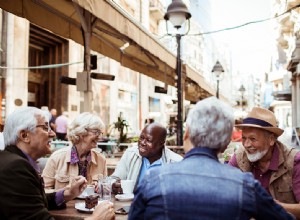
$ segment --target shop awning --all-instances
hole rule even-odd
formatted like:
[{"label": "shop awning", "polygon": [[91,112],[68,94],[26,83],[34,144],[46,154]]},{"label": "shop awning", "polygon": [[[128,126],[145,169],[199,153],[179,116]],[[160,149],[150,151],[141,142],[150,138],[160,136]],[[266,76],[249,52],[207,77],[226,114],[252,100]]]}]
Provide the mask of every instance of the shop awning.
[{"label": "shop awning", "polygon": [[[93,15],[93,19],[90,46],[91,49],[100,53],[121,63],[121,65],[173,86],[176,86],[176,56],[165,47],[148,31],[138,23],[112,0],[16,0],[8,1],[6,0],[0,0],[0,6],[2,9],[24,18],[35,24],[67,39],[71,39],[80,44],[84,44],[83,39],[82,28],[79,13],[83,14],[87,11]],[[204,82],[202,76],[192,75],[187,73],[187,81],[194,81],[201,91],[201,96],[205,97],[213,94],[212,90]],[[186,99],[196,101],[200,98],[186,92]]]}]

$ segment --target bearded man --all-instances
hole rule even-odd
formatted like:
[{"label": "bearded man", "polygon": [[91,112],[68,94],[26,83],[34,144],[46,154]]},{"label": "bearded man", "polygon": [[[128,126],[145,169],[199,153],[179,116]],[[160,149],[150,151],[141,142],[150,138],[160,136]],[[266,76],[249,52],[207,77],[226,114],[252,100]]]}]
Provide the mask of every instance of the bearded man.
[{"label": "bearded man", "polygon": [[243,123],[235,126],[242,129],[242,141],[243,147],[240,147],[235,153],[229,162],[229,165],[240,168],[244,172],[252,172],[253,175],[272,196],[273,198],[289,212],[295,215],[300,220],[300,153],[295,149],[286,146],[276,139],[283,133],[283,130],[277,127],[276,118],[273,112],[263,108],[254,107],[243,121]]}]

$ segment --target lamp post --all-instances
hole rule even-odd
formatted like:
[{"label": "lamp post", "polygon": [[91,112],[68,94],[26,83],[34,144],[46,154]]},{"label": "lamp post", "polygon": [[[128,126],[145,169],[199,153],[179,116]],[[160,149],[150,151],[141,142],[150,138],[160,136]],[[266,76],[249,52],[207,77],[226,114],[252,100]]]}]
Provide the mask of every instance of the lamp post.
[{"label": "lamp post", "polygon": [[215,79],[217,82],[217,86],[216,97],[219,98],[219,81],[223,79],[223,74],[224,70],[222,66],[219,61],[217,61],[212,70],[213,75]]},{"label": "lamp post", "polygon": [[241,107],[242,111],[244,111],[243,104],[244,97],[244,93],[246,90],[244,86],[242,85],[244,84],[242,84],[239,89],[238,91],[241,93]]},{"label": "lamp post", "polygon": [[[182,147],[183,143],[183,124],[182,115],[183,105],[182,82],[182,72],[181,67],[182,63],[181,58],[181,45],[180,47],[181,37],[188,33],[182,34],[177,33],[176,35],[177,47],[177,61],[176,65],[177,81],[177,99],[178,97],[177,103],[178,107],[177,112],[178,112],[177,117],[177,145]],[[180,0],[173,0],[171,4],[168,6],[166,14],[164,16],[165,21],[166,19],[166,26],[169,19],[172,24],[177,30],[180,29],[185,21],[190,19],[191,18],[191,14],[188,10],[185,4]],[[167,31],[168,33],[168,29],[167,27]]]}]

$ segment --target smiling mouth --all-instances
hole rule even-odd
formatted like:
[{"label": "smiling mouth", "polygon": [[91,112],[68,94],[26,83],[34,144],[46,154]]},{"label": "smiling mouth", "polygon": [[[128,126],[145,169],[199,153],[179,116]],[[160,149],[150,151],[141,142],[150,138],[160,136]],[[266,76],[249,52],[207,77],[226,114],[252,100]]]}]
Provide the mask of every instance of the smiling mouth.
[{"label": "smiling mouth", "polygon": [[147,149],[143,147],[139,147],[139,151],[141,152],[145,152],[146,150]]},{"label": "smiling mouth", "polygon": [[47,146],[50,147],[51,147],[51,144],[52,140],[50,140],[47,142]]},{"label": "smiling mouth", "polygon": [[255,148],[248,148],[246,149],[249,154],[253,154],[257,152],[257,149]]}]

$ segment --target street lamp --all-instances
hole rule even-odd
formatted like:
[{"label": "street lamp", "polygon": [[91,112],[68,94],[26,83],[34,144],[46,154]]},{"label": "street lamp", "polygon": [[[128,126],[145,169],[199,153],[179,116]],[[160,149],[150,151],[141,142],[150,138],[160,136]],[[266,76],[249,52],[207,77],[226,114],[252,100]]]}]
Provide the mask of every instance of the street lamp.
[{"label": "street lamp", "polygon": [[[178,100],[177,103],[178,107],[177,112],[178,112],[177,117],[177,145],[182,147],[183,143],[183,123],[182,116],[183,102],[182,85],[181,60],[181,56],[180,45],[181,37],[188,33],[188,30],[185,34],[181,34],[177,33],[176,35],[177,45],[177,62],[176,66],[177,78],[177,96]],[[166,21],[167,33],[168,31],[167,20],[168,22],[169,19],[172,24],[177,30],[182,27],[183,23],[191,18],[191,14],[184,3],[180,0],[173,0],[171,4],[168,6],[166,14],[165,13],[164,18]]]},{"label": "street lamp", "polygon": [[246,90],[244,86],[242,85],[244,84],[242,84],[239,89],[238,91],[241,93],[241,105],[242,111],[244,111],[243,104],[244,97],[244,93]]},{"label": "street lamp", "polygon": [[213,75],[215,79],[217,82],[217,86],[216,97],[219,98],[219,81],[223,79],[223,74],[224,70],[222,66],[219,61],[217,61],[212,70]]}]

